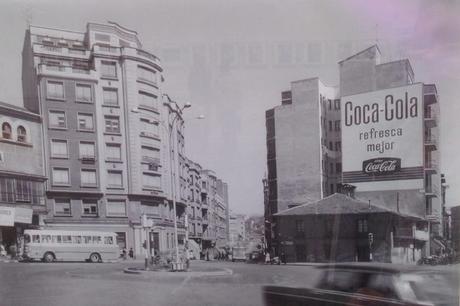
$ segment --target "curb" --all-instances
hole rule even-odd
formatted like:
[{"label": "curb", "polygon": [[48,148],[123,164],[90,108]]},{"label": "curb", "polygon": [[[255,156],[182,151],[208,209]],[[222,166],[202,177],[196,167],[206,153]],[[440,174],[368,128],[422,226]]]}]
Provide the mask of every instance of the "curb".
[{"label": "curb", "polygon": [[233,270],[225,268],[219,271],[210,271],[206,272],[202,271],[192,271],[188,272],[182,271],[183,272],[161,271],[157,271],[151,270],[147,271],[133,268],[126,268],[122,271],[127,274],[138,275],[142,275],[163,276],[186,277],[194,277],[217,276],[226,276],[233,275]]},{"label": "curb", "polygon": [[10,260],[6,259],[7,260],[0,260],[0,262],[7,263],[17,263],[20,261],[11,259]]}]

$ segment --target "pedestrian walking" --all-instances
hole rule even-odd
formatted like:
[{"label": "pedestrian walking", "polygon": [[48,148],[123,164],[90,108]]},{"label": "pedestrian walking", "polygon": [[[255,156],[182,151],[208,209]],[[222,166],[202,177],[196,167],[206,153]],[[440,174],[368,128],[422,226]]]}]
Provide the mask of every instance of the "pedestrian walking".
[{"label": "pedestrian walking", "polygon": [[186,266],[186,271],[188,271],[190,266],[190,253],[188,249],[186,249],[186,262],[185,260]]},{"label": "pedestrian walking", "polygon": [[148,270],[148,266],[149,256],[147,248],[147,244],[146,241],[144,241],[143,246],[144,260],[145,266],[145,270]]},{"label": "pedestrian walking", "polygon": [[266,252],[265,259],[265,264],[270,264],[270,253],[268,252]]},{"label": "pedestrian walking", "polygon": [[129,256],[132,260],[134,257],[134,252],[132,247],[131,247],[128,254],[129,254]]},{"label": "pedestrian walking", "polygon": [[122,251],[123,260],[126,260],[127,258],[127,250],[125,246]]},{"label": "pedestrian walking", "polygon": [[6,250],[2,242],[0,242],[0,256],[5,256],[6,258],[7,254]]}]

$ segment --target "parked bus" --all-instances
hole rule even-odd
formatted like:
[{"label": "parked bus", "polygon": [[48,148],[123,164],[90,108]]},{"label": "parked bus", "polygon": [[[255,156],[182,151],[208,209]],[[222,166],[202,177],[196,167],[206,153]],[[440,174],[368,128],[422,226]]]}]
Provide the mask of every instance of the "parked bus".
[{"label": "parked bus", "polygon": [[62,261],[82,261],[99,262],[112,260],[116,260],[119,256],[119,248],[116,242],[117,234],[112,232],[82,231],[52,230],[24,230],[24,244],[23,257],[30,260],[41,260],[45,262]]}]

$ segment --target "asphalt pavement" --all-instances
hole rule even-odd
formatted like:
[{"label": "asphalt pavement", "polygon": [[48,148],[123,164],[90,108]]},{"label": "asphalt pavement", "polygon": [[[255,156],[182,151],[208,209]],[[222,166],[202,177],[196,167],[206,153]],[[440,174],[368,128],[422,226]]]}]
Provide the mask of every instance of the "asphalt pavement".
[{"label": "asphalt pavement", "polygon": [[212,275],[212,273],[191,273],[169,272],[156,273],[152,272],[135,275],[123,273],[123,270],[129,267],[142,267],[141,261],[132,261],[128,260],[116,263],[50,263],[0,263],[0,306],[34,305],[32,306],[91,305],[104,306],[133,305],[192,305],[248,305],[252,306],[263,305],[261,287],[270,284],[308,286],[313,284],[318,272],[311,266],[268,265],[222,262],[191,261],[191,271],[232,271],[221,275]]}]

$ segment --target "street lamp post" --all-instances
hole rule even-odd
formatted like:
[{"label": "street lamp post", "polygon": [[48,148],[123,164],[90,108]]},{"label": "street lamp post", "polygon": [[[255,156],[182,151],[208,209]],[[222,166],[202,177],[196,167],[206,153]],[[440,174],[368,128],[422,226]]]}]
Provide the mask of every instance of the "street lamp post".
[{"label": "street lamp post", "polygon": [[[169,142],[170,164],[171,189],[171,193],[173,205],[173,212],[174,216],[173,223],[174,224],[175,250],[176,259],[173,265],[173,270],[184,270],[179,259],[179,251],[177,219],[176,191],[176,178],[175,176],[176,172],[173,167],[173,160],[175,160],[173,154],[173,145],[174,136],[173,138],[174,124],[175,122],[184,109],[192,107],[190,103],[185,103],[182,108],[178,107],[176,102],[170,101],[170,103],[174,103],[179,109],[170,123],[169,122],[169,113],[168,116],[168,122]],[[200,115],[195,119],[205,119],[204,115]],[[188,228],[186,228],[186,242],[188,239]],[[186,217],[186,221],[188,224],[187,215]]]},{"label": "street lamp post", "polygon": [[192,107],[190,103],[186,103],[182,108],[179,108],[179,112],[176,113],[173,119],[169,125],[169,115],[168,113],[169,137],[169,142],[170,164],[171,190],[171,194],[173,205],[173,216],[174,214],[173,223],[174,224],[175,252],[176,258],[173,264],[173,270],[183,270],[179,258],[178,234],[177,219],[176,196],[176,184],[175,171],[173,171],[173,160],[175,160],[173,154],[173,138],[174,124],[178,117],[180,112],[182,112],[186,108]]}]

